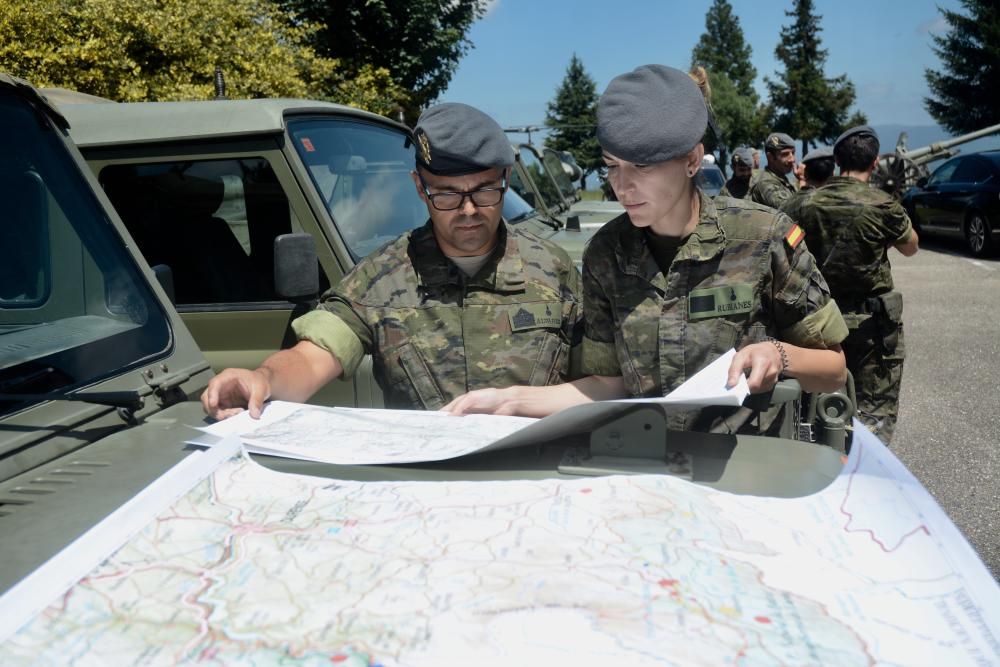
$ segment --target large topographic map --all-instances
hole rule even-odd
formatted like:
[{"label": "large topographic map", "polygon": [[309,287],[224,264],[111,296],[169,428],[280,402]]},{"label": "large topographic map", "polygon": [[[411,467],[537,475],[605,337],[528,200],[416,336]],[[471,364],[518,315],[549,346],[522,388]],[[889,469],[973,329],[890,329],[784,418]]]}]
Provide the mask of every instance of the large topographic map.
[{"label": "large topographic map", "polygon": [[998,587],[967,544],[918,483],[875,438],[861,428],[842,475],[821,493],[795,500],[731,495],[667,476],[617,476],[550,481],[359,483],[276,473],[254,464],[233,440],[192,456],[176,496],[144,519],[117,518],[140,527],[122,544],[93,550],[106,536],[87,534],[94,544],[73,545],[65,562],[79,564],[82,553],[98,554],[82,575],[59,584],[70,570],[43,571],[0,600],[5,620],[0,629],[0,665],[151,665],[197,662],[212,664],[397,665],[987,665],[1000,663]]}]

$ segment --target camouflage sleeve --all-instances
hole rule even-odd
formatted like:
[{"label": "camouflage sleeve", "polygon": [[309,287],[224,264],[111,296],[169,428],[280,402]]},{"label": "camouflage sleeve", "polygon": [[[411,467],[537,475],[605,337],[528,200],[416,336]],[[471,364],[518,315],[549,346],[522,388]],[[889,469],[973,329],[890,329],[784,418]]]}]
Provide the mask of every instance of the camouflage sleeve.
[{"label": "camouflage sleeve", "polygon": [[904,243],[909,240],[913,230],[911,222],[905,210],[898,201],[892,199],[883,206],[883,213],[882,218],[885,225],[888,236],[891,243]]},{"label": "camouflage sleeve", "polygon": [[731,197],[732,195],[728,189],[728,184],[725,184],[720,190],[717,196],[722,196]]},{"label": "camouflage sleeve", "polygon": [[341,364],[343,371],[341,379],[352,377],[365,354],[370,354],[373,344],[373,331],[343,297],[332,292],[328,292],[316,309],[295,320],[291,325],[299,341],[307,340],[330,352]]},{"label": "camouflage sleeve", "polygon": [[570,343],[569,380],[577,379],[583,376],[582,368],[583,341],[585,322],[585,316],[582,299],[582,289],[580,271],[572,264],[570,270],[564,282],[564,302],[570,304],[569,308],[570,312],[565,323],[567,337]]},{"label": "camouflage sleeve", "polygon": [[793,247],[785,238],[793,223],[785,215],[780,214],[771,253],[773,286],[771,296],[773,317],[780,339],[803,348],[828,348],[843,341],[848,335],[847,326],[812,255],[804,242],[798,242]]},{"label": "camouflage sleeve", "polygon": [[607,246],[592,243],[587,249],[584,256],[582,281],[583,289],[583,309],[585,316],[585,322],[582,349],[582,363],[581,370],[584,375],[621,376],[622,372],[615,349],[615,328],[610,302],[604,288],[608,272],[614,270],[613,259]]}]

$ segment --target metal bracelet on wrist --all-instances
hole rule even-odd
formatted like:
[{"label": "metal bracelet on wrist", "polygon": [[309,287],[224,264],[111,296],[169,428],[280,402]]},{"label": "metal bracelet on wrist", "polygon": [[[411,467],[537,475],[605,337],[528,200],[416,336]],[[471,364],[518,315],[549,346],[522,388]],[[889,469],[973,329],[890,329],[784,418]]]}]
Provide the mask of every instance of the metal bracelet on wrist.
[{"label": "metal bracelet on wrist", "polygon": [[768,337],[764,340],[773,344],[778,350],[781,360],[782,367],[781,372],[783,374],[787,372],[789,364],[787,354],[782,343],[773,337]]}]

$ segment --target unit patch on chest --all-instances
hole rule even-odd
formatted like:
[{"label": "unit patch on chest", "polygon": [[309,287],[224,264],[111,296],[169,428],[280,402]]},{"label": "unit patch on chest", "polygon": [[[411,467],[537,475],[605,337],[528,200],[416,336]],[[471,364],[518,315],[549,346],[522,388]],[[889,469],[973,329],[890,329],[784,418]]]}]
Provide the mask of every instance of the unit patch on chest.
[{"label": "unit patch on chest", "polygon": [[540,328],[558,328],[562,325],[561,314],[557,304],[522,304],[515,307],[509,313],[511,332]]},{"label": "unit patch on chest", "polygon": [[688,321],[746,313],[750,312],[753,308],[753,301],[754,293],[752,284],[734,284],[693,290],[689,293],[688,302]]}]

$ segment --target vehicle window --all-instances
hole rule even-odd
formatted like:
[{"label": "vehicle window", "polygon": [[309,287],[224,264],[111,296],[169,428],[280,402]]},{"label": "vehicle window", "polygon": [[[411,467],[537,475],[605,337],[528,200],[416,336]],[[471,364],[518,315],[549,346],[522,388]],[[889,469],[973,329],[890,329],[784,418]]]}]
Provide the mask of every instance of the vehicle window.
[{"label": "vehicle window", "polygon": [[328,210],[356,262],[394,238],[424,224],[427,219],[427,209],[417,192],[410,175],[415,163],[415,151],[406,134],[398,130],[361,121],[310,118],[289,121],[289,131],[298,154],[308,170],[317,190],[325,200]]},{"label": "vehicle window", "polygon": [[551,178],[549,178],[546,168],[530,148],[523,146],[519,149],[520,158],[528,176],[534,183],[547,207],[553,209],[562,207],[562,198]]},{"label": "vehicle window", "polygon": [[703,166],[698,172],[696,176],[698,188],[712,196],[717,195],[725,185],[725,178],[721,171],[717,166]]},{"label": "vehicle window", "polygon": [[277,235],[303,231],[301,225],[290,208],[288,200],[269,163],[262,157],[109,165],[101,171],[100,182],[150,265],[168,267],[176,305],[183,311],[185,306],[212,304],[242,304],[281,301],[274,290],[274,240]]},{"label": "vehicle window", "polygon": [[503,199],[502,212],[503,218],[509,222],[516,223],[529,217],[536,211],[511,187],[505,194]]},{"label": "vehicle window", "polygon": [[510,170],[510,189],[518,194],[522,199],[529,198],[533,194],[530,188],[522,178],[519,170],[515,167]]},{"label": "vehicle window", "polygon": [[[0,126],[4,131],[4,149],[0,153],[0,177],[5,217],[0,227],[0,393],[32,394],[83,387],[154,359],[168,350],[172,339],[168,322],[163,312],[76,162],[43,115],[27,108],[18,97],[0,92]],[[32,400],[0,400],[0,414],[20,409]]]},{"label": "vehicle window", "polygon": [[564,163],[552,149],[545,149],[543,152],[543,161],[547,170],[553,177],[560,191],[567,200],[575,200],[577,195],[575,187],[569,175],[564,168]]},{"label": "vehicle window", "polygon": [[951,178],[951,182],[962,183],[981,183],[986,181],[990,176],[992,171],[988,163],[982,160],[970,156],[963,159],[955,171]]},{"label": "vehicle window", "polygon": [[962,158],[956,158],[945,163],[934,172],[928,181],[928,185],[939,185],[951,182],[954,173],[962,160]]}]

